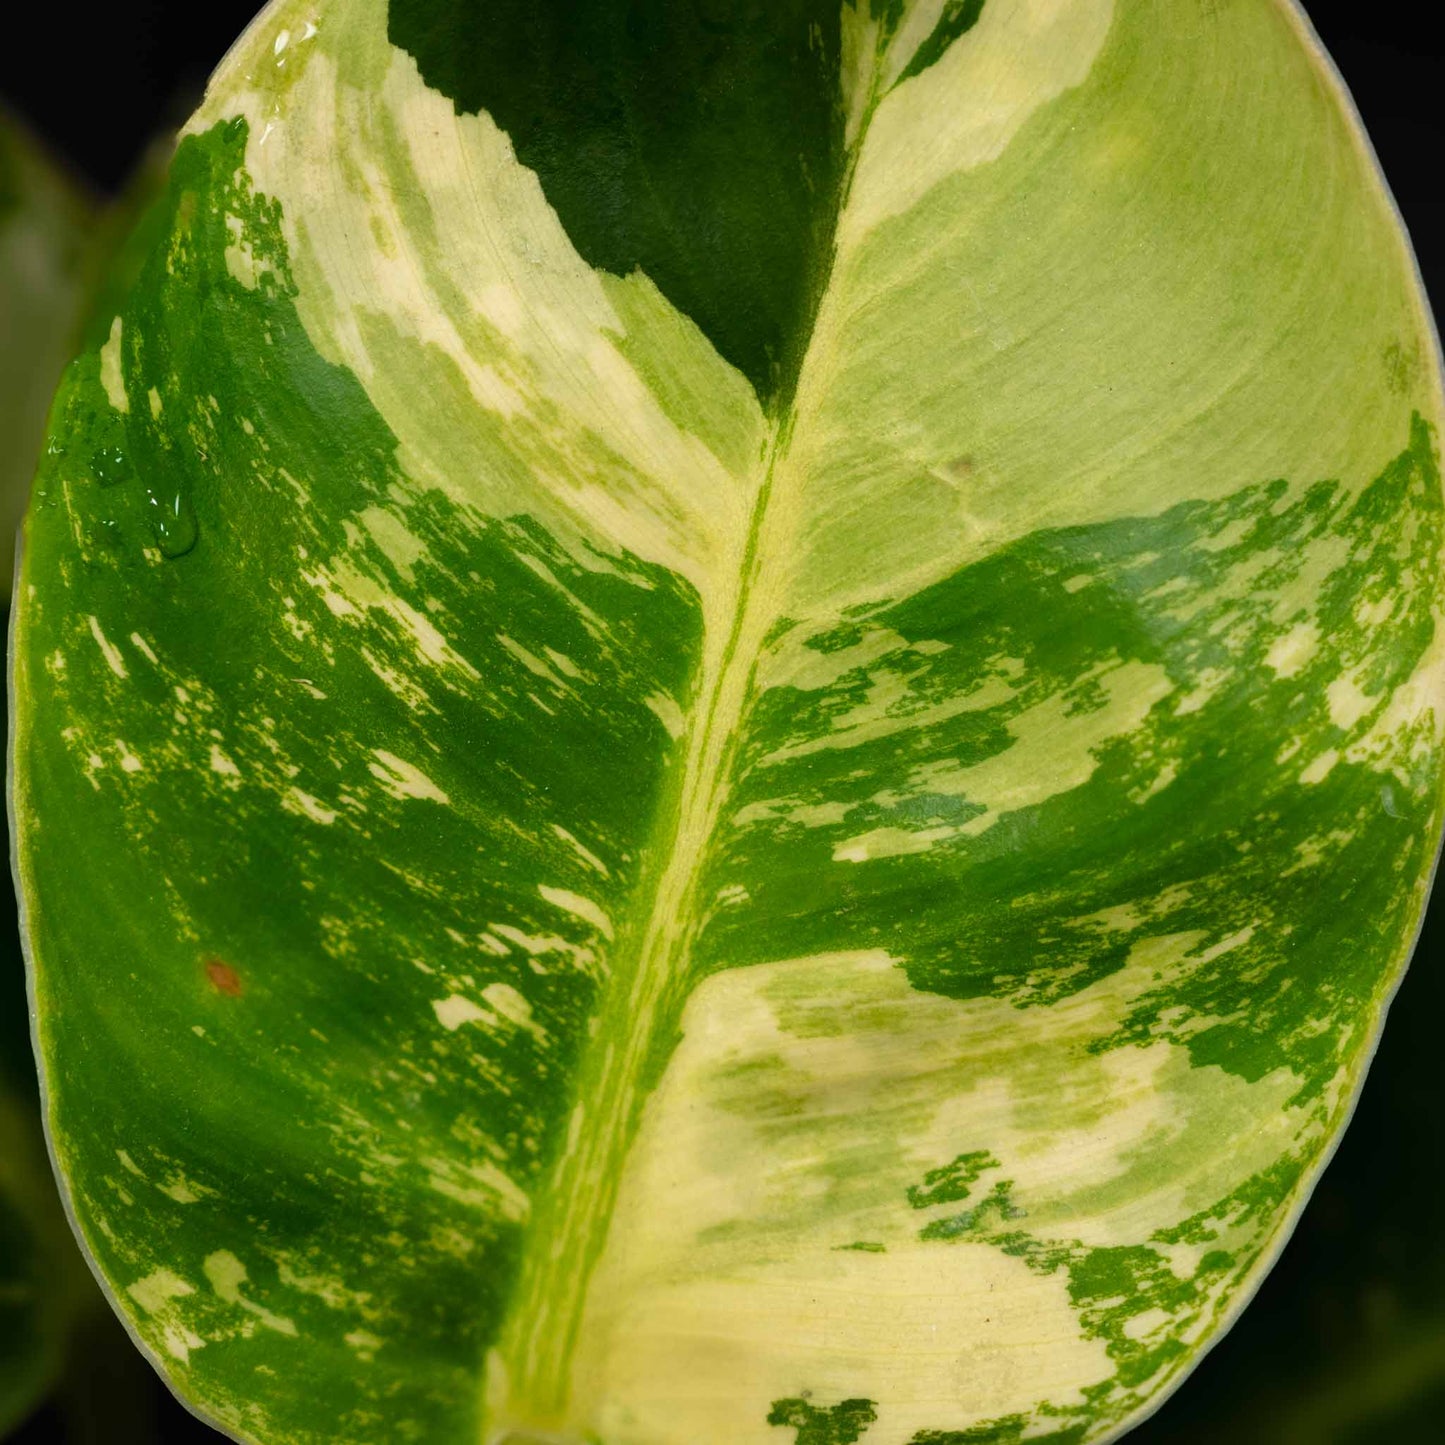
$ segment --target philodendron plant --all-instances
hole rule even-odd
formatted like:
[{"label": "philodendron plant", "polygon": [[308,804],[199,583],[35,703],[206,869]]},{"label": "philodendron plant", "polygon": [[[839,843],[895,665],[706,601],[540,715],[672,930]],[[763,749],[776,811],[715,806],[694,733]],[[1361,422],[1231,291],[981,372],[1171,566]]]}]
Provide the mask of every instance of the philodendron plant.
[{"label": "philodendron plant", "polygon": [[639,1445],[1074,1445],[1117,1437],[1183,1378],[1268,1269],[1347,1117],[1419,922],[1441,828],[1445,717],[1439,360],[1410,252],[1350,106],[1305,22],[1283,0],[283,0],[265,10],[221,67],[59,398],[27,528],[14,637],[14,822],[51,1142],[78,1227],[119,1312],[185,1400],[242,1441]]}]

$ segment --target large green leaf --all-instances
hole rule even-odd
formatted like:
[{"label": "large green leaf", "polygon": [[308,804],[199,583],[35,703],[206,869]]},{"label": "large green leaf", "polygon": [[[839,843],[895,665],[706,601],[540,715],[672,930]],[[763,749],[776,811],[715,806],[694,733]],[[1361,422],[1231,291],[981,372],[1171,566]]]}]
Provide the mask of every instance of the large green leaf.
[{"label": "large green leaf", "polygon": [[1340,89],[1296,13],[1271,0],[1058,0],[480,4],[473,0],[292,2],[269,7],[223,66],[133,247],[134,278],[67,376],[30,519],[15,645],[15,819],[54,1144],[82,1231],[123,1312],[182,1393],[244,1440],[602,1441],[606,1445],[947,1445],[1109,1439],[1161,1399],[1238,1310],[1278,1249],[1348,1113],[1421,912],[1441,824],[1445,706],[1439,365],[1407,245]]}]

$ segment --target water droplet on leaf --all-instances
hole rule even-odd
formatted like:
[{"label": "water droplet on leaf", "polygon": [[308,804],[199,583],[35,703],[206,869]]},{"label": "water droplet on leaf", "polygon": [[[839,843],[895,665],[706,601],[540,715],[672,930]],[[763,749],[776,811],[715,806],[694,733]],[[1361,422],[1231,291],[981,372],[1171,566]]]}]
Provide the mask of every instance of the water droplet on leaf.
[{"label": "water droplet on leaf", "polygon": [[194,547],[198,538],[198,523],[188,495],[180,490],[163,497],[152,494],[148,498],[153,509],[152,522],[160,550],[167,558],[177,558],[186,554]]},{"label": "water droplet on leaf", "polygon": [[91,469],[99,485],[108,487],[117,485],[127,480],[130,475],[129,460],[125,451],[119,446],[111,445],[96,448],[91,457]]}]

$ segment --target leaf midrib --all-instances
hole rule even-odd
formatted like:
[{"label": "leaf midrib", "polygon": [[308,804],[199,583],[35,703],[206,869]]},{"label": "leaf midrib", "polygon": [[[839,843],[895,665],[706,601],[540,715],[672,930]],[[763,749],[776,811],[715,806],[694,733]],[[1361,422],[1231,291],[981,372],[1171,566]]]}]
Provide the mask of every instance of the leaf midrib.
[{"label": "leaf midrib", "polygon": [[578,1070],[566,1137],[531,1219],[521,1270],[498,1350],[507,1367],[505,1418],[484,1420],[484,1444],[525,1445],[538,1430],[554,1441],[569,1424],[571,1359],[581,1330],[590,1280],[605,1244],[626,1158],[635,1137],[660,1047],[674,1037],[691,987],[690,948],[705,918],[705,900],[698,896],[701,867],[729,789],[738,735],[763,642],[778,613],[768,574],[783,555],[779,540],[768,535],[794,432],[800,383],[817,339],[819,316],[836,268],[839,226],[850,197],[858,160],[879,102],[888,39],[879,27],[868,97],[833,201],[826,264],[792,352],[798,363],[775,391],[774,414],[743,541],[733,550],[732,586],[704,603],[704,648],[696,697],[688,712],[687,748],[659,807],[630,919],[620,929],[592,1039]]}]

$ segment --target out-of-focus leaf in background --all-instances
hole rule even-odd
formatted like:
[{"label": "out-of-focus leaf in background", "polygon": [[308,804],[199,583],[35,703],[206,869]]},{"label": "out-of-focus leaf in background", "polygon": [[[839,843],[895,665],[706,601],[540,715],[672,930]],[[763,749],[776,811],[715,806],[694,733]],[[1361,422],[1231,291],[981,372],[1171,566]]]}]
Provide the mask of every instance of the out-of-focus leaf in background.
[{"label": "out-of-focus leaf in background", "polygon": [[50,1176],[31,1091],[16,1067],[25,1057],[12,1043],[15,1020],[12,960],[6,959],[5,1031],[7,1044],[3,1083],[0,1087],[0,1433],[21,1419],[51,1387],[59,1371],[83,1266],[72,1244]]},{"label": "out-of-focus leaf in background", "polygon": [[[0,111],[0,532],[0,583],[8,595],[15,528],[24,507],[50,397],[67,354],[81,300],[91,206],[15,121]],[[94,1293],[63,1216],[40,1132],[14,924],[4,933],[0,1034],[0,1432],[17,1422],[51,1386],[60,1369],[67,1332]]]},{"label": "out-of-focus leaf in background", "polygon": [[94,229],[94,204],[45,154],[19,123],[0,109],[0,527],[3,531],[0,583],[8,597],[13,559],[13,535],[23,510],[51,396],[69,352],[86,286],[89,250]]}]

